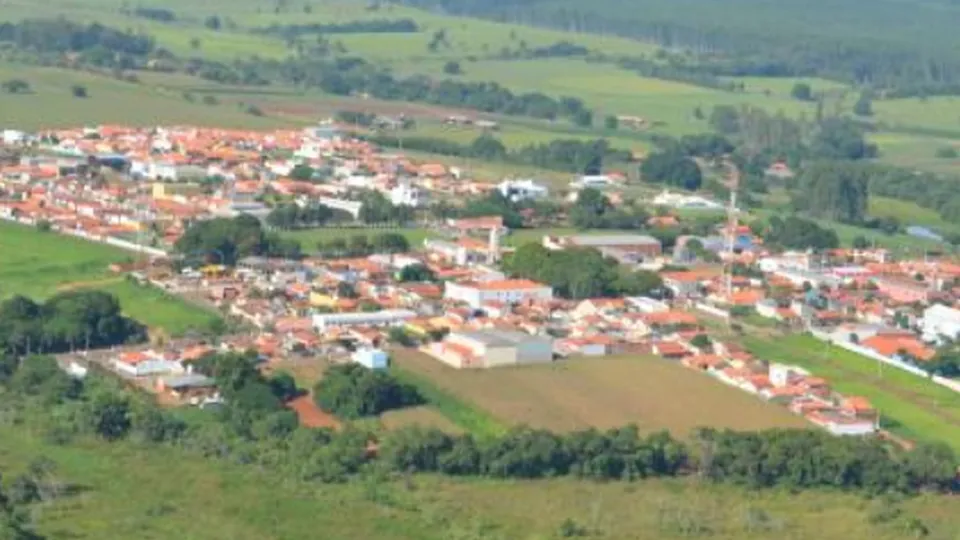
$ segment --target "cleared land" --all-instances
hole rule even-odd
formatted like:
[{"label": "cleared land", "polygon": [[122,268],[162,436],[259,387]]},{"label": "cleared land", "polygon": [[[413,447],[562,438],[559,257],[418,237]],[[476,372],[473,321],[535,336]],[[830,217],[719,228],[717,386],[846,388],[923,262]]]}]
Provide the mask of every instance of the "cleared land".
[{"label": "cleared land", "polygon": [[811,427],[804,420],[781,408],[768,404],[699,373],[658,358],[622,356],[592,359],[573,359],[548,365],[475,371],[454,369],[422,354],[407,351],[393,355],[398,367],[429,378],[436,386],[487,412],[504,423],[515,425],[523,424],[556,430],[567,431],[591,427],[608,428],[634,423],[643,431],[650,432],[666,429],[678,435],[686,435],[699,426],[750,430],[775,427]]},{"label": "cleared land", "polygon": [[53,232],[41,232],[31,227],[0,221],[0,299],[19,293],[41,300],[60,291],[81,288],[92,288],[116,295],[125,313],[154,329],[162,329],[167,335],[178,335],[190,330],[203,331],[218,323],[219,315],[190,304],[181,299],[152,288],[138,286],[108,272],[108,266],[112,263],[133,259],[134,254],[109,246],[66,236]]},{"label": "cleared land", "polygon": [[956,451],[960,451],[960,395],[916,376],[889,366],[883,366],[868,358],[821,342],[809,336],[794,335],[778,337],[775,341],[748,337],[743,340],[749,349],[761,359],[797,365],[829,380],[837,391],[850,395],[860,395],[869,399],[880,411],[882,424],[893,432],[915,440],[947,442]]},{"label": "cleared land", "polygon": [[[14,476],[39,455],[55,461],[57,480],[82,487],[80,493],[45,505],[38,515],[39,532],[51,538],[76,538],[165,540],[172,538],[216,540],[315,539],[319,530],[327,538],[373,538],[387,540],[424,540],[479,537],[488,540],[557,538],[561,523],[568,518],[592,530],[591,539],[653,539],[681,537],[676,528],[684,520],[693,519],[718,540],[768,539],[774,530],[778,537],[796,539],[903,538],[899,523],[871,524],[866,517],[878,506],[858,496],[829,492],[790,493],[777,491],[748,492],[738,488],[673,480],[652,480],[635,483],[590,483],[566,479],[530,482],[464,481],[414,475],[407,483],[369,480],[331,485],[285,481],[272,474],[222,461],[204,460],[174,449],[85,441],[54,446],[43,443],[40,437],[18,428],[2,427],[0,433],[5,443],[0,449],[0,469]],[[953,498],[921,496],[902,503],[906,515],[919,517],[931,530],[931,538],[951,538],[958,525]],[[764,512],[775,529],[754,526],[747,516]]]}]

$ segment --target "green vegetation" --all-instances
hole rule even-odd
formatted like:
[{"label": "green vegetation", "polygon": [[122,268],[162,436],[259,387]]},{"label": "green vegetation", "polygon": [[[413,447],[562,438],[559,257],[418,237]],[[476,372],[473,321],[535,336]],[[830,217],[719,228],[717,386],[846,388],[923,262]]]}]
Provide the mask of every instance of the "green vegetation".
[{"label": "green vegetation", "polygon": [[872,360],[854,353],[828,345],[811,337],[796,335],[769,340],[755,337],[745,337],[746,344],[753,353],[765,360],[797,365],[829,380],[832,386],[846,395],[860,395],[870,400],[880,410],[882,425],[893,432],[919,441],[944,441],[956,450],[960,447],[960,396],[931,382],[889,366],[883,366]]},{"label": "green vegetation", "polygon": [[341,227],[328,227],[283,231],[279,234],[283,238],[299,242],[303,251],[307,253],[319,248],[321,252],[326,252],[326,249],[345,244],[344,253],[348,249],[351,239],[362,236],[369,242],[385,235],[399,235],[406,239],[407,245],[414,247],[422,246],[424,240],[433,237],[435,233],[425,228],[383,227],[372,227],[362,226],[352,227],[345,226]]},{"label": "green vegetation", "polygon": [[398,380],[383,370],[372,370],[358,364],[350,363],[329,368],[314,389],[314,398],[321,409],[345,419],[355,419],[378,415],[386,411],[424,404],[424,399],[413,386]]},{"label": "green vegetation", "polygon": [[150,287],[141,287],[108,273],[108,265],[131,260],[134,254],[106,245],[73,238],[53,232],[41,232],[36,228],[0,221],[0,295],[0,300],[18,294],[35,299],[44,299],[72,289],[102,291],[108,293],[119,301],[123,313],[152,329],[159,329],[169,335],[180,335],[189,329],[203,333],[216,330],[222,326],[222,319],[217,315]]},{"label": "green vegetation", "polygon": [[300,258],[300,247],[298,243],[284,239],[274,233],[266,233],[258,219],[246,214],[233,218],[218,218],[200,222],[190,227],[177,241],[175,247],[176,251],[184,256],[187,264],[201,264],[209,262],[231,265],[246,256],[282,256],[290,258]]},{"label": "green vegetation", "polygon": [[391,371],[397,379],[415,387],[424,400],[446,418],[462,429],[480,438],[493,437],[505,433],[507,428],[493,417],[481,409],[472,406],[450,393],[443,390],[429,379],[401,366],[393,365]]}]

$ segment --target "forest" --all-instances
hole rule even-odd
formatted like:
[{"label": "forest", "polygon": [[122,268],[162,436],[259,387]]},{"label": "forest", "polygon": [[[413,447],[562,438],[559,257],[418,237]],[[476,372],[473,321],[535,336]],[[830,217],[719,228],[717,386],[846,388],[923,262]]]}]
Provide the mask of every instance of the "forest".
[{"label": "forest", "polygon": [[707,0],[680,0],[669,2],[650,0],[602,0],[586,4],[572,0],[402,0],[407,5],[444,12],[569,31],[617,35],[657,44],[665,48],[689,50],[694,58],[684,66],[693,71],[712,76],[819,76],[906,94],[954,92],[960,77],[960,55],[955,46],[955,21],[960,14],[960,5],[949,0],[914,1],[882,0],[789,0],[773,3],[762,0],[732,0],[721,3]]},{"label": "forest", "polygon": [[174,247],[186,264],[201,264],[214,263],[232,265],[245,256],[267,256],[291,258],[300,258],[300,245],[296,241],[282,239],[277,234],[265,232],[259,220],[247,213],[234,218],[217,218],[200,222],[193,225],[178,239]]}]

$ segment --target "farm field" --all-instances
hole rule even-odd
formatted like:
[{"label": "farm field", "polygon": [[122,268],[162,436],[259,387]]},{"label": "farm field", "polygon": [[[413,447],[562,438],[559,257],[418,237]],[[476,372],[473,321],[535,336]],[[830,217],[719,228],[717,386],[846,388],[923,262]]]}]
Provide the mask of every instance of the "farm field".
[{"label": "farm field", "polygon": [[116,295],[125,314],[134,318],[154,329],[160,329],[168,335],[178,335],[190,329],[205,331],[220,323],[218,315],[187,303],[179,298],[168,296],[155,289],[140,287],[108,272],[107,268],[111,263],[130,260],[134,255],[121,249],[66,236],[55,232],[41,232],[31,227],[0,221],[0,299],[20,293],[41,300],[59,291],[83,288],[92,288]]},{"label": "farm field", "polygon": [[[747,514],[765,513],[781,537],[795,539],[903,538],[896,524],[871,524],[867,517],[880,504],[837,492],[747,491],[737,487],[706,484],[688,480],[645,480],[634,483],[593,483],[567,479],[536,481],[460,480],[414,475],[405,482],[366,479],[340,485],[284,481],[272,474],[224,461],[205,460],[172,448],[84,440],[53,446],[22,428],[1,427],[0,469],[14,475],[39,455],[55,462],[58,480],[82,487],[81,493],[45,505],[38,515],[38,531],[51,538],[162,539],[246,540],[315,538],[319,529],[329,538],[374,538],[388,540],[422,540],[468,538],[533,540],[555,538],[562,522],[568,518],[593,530],[591,538],[650,540],[676,536],[672,522],[663,520],[664,512],[693,516],[718,540],[769,539],[770,529],[752,527]],[[949,498],[925,495],[902,502],[903,512],[923,520],[934,538],[950,539],[958,521]],[[176,474],[171,474],[170,463],[177,463]]]},{"label": "farm field", "polygon": [[889,366],[878,367],[878,363],[865,357],[821,342],[810,336],[794,335],[768,340],[751,337],[744,338],[744,342],[753,353],[763,360],[795,364],[829,380],[834,387],[842,393],[867,397],[879,410],[882,424],[893,432],[915,440],[947,442],[955,451],[960,451],[960,395],[916,376]]},{"label": "farm field", "polygon": [[592,359],[573,359],[547,365],[472,371],[451,368],[421,353],[405,351],[394,355],[395,363],[402,369],[427,377],[439,388],[453,394],[504,423],[567,431],[591,427],[608,428],[634,423],[645,433],[667,429],[681,437],[701,426],[737,429],[758,429],[776,427],[811,427],[803,419],[684,367],[655,358],[622,356]]}]

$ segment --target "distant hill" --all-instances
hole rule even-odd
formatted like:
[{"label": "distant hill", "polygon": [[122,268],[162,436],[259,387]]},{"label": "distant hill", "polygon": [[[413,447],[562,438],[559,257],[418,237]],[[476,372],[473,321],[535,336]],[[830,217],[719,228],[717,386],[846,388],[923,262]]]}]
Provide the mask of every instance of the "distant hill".
[{"label": "distant hill", "polygon": [[932,93],[960,83],[960,52],[956,38],[956,21],[960,19],[960,2],[952,0],[596,0],[589,2],[576,0],[400,0],[408,5],[451,13],[580,32],[611,34],[653,42],[665,47],[687,49],[702,55],[699,62],[721,75],[797,76],[818,75],[879,88],[913,89],[925,88]]}]

